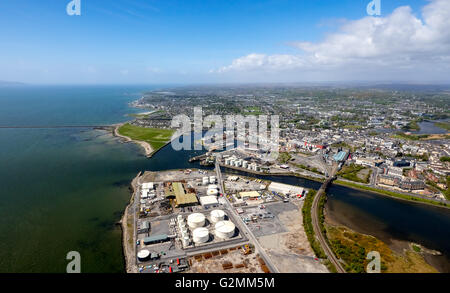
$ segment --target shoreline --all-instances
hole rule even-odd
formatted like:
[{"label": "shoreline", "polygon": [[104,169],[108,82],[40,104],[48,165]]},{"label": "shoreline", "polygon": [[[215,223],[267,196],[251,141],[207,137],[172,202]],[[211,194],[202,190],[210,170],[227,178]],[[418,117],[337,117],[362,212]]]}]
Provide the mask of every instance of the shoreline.
[{"label": "shoreline", "polygon": [[405,251],[409,250],[412,245],[420,246],[422,251],[419,253],[427,264],[435,269],[440,273],[445,273],[448,269],[448,262],[442,259],[446,256],[437,250],[430,249],[419,243],[400,239],[388,234],[378,232],[373,230],[368,226],[363,223],[354,222],[348,219],[337,218],[332,212],[328,203],[326,202],[323,208],[325,220],[325,224],[336,227],[342,227],[359,234],[372,237],[383,243],[395,253],[405,258]]},{"label": "shoreline", "polygon": [[114,125],[114,127],[113,136],[121,138],[126,140],[126,142],[131,142],[135,143],[139,145],[144,149],[146,158],[147,157],[150,158],[156,153],[149,143],[142,141],[134,140],[127,136],[121,135],[118,131],[119,128],[129,122],[125,122],[123,123]]},{"label": "shoreline", "polygon": [[[396,199],[409,202],[412,203],[416,203],[423,204],[435,207],[438,207],[446,209],[450,209],[450,205],[449,207],[448,204],[444,203],[445,205],[441,204],[437,201],[434,201],[430,199],[424,199],[417,197],[416,196],[417,200],[415,200],[402,197],[405,196],[409,196],[407,195],[399,194],[399,196],[389,195],[382,192],[385,190],[380,189],[379,191],[375,189],[377,188],[368,187],[366,187],[371,189],[369,189],[363,188],[367,186],[363,186],[359,187],[358,188],[357,183],[350,183],[343,181],[335,180],[335,181],[331,183],[334,184],[361,191],[369,192],[386,197],[393,198],[391,199]],[[396,191],[392,191],[393,194]]]},{"label": "shoreline", "polygon": [[[137,189],[137,182],[143,172],[139,172],[135,178],[132,181],[130,185],[132,189],[132,194],[129,202],[125,209],[120,222],[119,221],[122,231],[122,247],[123,253],[125,260],[125,269],[126,273],[136,273],[137,271],[136,266],[133,261],[136,258],[134,257],[136,253],[134,250],[135,246],[134,245],[135,241],[134,236],[134,229],[133,227],[133,231],[129,231],[128,224],[131,216],[129,212],[130,207],[134,202]],[[131,238],[130,237],[130,232],[132,233]],[[129,244],[131,239],[131,245]],[[132,226],[134,227],[134,222]],[[131,219],[134,221],[134,218]]]}]

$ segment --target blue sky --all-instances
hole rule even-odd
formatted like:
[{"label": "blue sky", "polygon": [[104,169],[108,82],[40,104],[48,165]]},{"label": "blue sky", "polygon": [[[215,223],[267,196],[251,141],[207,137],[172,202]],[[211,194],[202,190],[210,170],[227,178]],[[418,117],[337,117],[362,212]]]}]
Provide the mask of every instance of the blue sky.
[{"label": "blue sky", "polygon": [[[297,0],[223,1],[193,0],[185,1],[121,0],[108,1],[98,0],[81,0],[81,16],[68,16],[65,9],[70,0],[0,0],[0,80],[48,84],[97,83],[168,83],[239,82],[270,81],[297,81],[374,79],[374,74],[382,79],[390,76],[379,71],[362,73],[363,69],[357,66],[368,60],[352,63],[356,72],[343,74],[337,67],[336,56],[326,56],[329,60],[334,57],[335,63],[317,69],[309,58],[328,45],[326,39],[342,30],[342,25],[353,26],[352,22],[367,18],[366,7],[370,0]],[[379,19],[388,18],[397,7],[408,5],[412,11],[400,13],[399,20],[411,15],[422,21],[421,8],[431,3],[423,0],[382,0],[382,14]],[[302,42],[308,42],[316,47],[306,49]],[[418,76],[406,75],[406,79],[416,80]],[[445,47],[442,57],[447,61],[447,51]],[[358,35],[347,28],[345,33]],[[397,76],[398,72],[393,68],[392,76]],[[347,56],[345,62],[355,61]],[[398,56],[403,57],[402,52],[397,52]],[[438,75],[432,79],[440,80]],[[419,65],[424,66],[426,60]]]}]

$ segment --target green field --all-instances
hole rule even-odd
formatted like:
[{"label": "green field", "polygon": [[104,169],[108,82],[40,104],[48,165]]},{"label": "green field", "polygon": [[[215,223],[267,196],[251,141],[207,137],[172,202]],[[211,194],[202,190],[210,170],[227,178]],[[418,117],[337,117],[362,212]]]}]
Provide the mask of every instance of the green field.
[{"label": "green field", "polygon": [[161,148],[169,142],[175,130],[169,129],[147,128],[140,127],[132,125],[127,123],[121,126],[118,130],[119,134],[126,136],[134,140],[140,141],[144,141],[149,143],[155,152]]}]

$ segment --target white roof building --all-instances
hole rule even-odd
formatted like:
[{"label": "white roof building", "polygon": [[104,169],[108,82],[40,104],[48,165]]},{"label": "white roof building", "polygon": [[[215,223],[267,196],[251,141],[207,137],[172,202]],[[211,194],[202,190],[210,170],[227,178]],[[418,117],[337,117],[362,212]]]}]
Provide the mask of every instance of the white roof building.
[{"label": "white roof building", "polygon": [[202,196],[199,198],[200,204],[204,207],[209,207],[218,205],[218,201],[216,196]]},{"label": "white roof building", "polygon": [[297,186],[290,185],[274,182],[273,182],[268,186],[269,191],[274,191],[279,193],[288,194],[303,194],[304,190],[304,188]]}]

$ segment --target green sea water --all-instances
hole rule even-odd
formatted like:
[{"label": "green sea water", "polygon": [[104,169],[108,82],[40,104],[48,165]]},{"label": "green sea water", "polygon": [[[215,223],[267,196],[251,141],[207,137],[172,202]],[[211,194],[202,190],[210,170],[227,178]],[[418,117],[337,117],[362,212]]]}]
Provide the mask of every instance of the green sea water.
[{"label": "green sea water", "polygon": [[[113,225],[118,221],[130,197],[129,182],[149,162],[142,155],[141,150],[135,144],[123,144],[104,131],[85,129],[0,129],[0,272],[65,272],[67,263],[66,256],[69,251],[78,251],[81,256],[81,272],[124,272],[124,267],[121,244],[121,231],[119,226]],[[128,108],[128,102],[137,98],[145,88],[95,87],[27,87],[0,89],[0,125],[34,125],[105,124],[127,120],[126,113],[137,111]]]}]

